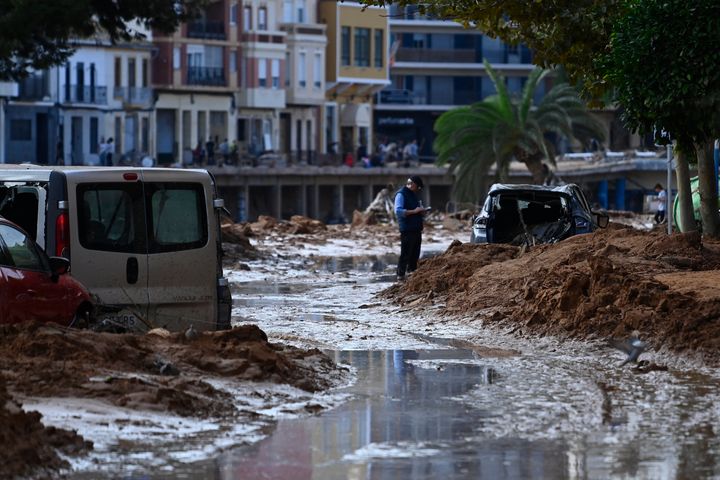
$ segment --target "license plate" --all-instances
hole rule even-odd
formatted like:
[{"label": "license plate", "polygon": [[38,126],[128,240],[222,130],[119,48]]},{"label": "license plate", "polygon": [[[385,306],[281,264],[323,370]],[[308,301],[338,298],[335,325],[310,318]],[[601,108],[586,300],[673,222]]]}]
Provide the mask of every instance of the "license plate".
[{"label": "license plate", "polygon": [[129,329],[134,329],[138,325],[138,321],[136,316],[132,313],[120,312],[121,313],[110,314],[106,314],[101,317],[112,325],[119,326]]}]

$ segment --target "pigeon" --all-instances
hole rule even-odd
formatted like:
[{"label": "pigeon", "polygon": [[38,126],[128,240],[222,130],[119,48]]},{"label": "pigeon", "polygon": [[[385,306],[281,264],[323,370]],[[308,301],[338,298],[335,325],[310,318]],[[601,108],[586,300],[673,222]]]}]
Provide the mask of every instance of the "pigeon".
[{"label": "pigeon", "polygon": [[648,346],[647,343],[639,338],[639,333],[636,329],[626,340],[610,340],[609,345],[627,354],[627,358],[625,360],[620,366],[624,366],[628,363],[637,363],[639,357],[645,350]]},{"label": "pigeon", "polygon": [[180,374],[179,370],[170,362],[159,356],[157,356],[154,362],[154,365],[157,369],[160,375],[172,376],[176,376]]},{"label": "pigeon", "polygon": [[197,330],[195,330],[193,325],[191,324],[189,328],[185,331],[185,337],[188,341],[192,341],[199,337]]}]

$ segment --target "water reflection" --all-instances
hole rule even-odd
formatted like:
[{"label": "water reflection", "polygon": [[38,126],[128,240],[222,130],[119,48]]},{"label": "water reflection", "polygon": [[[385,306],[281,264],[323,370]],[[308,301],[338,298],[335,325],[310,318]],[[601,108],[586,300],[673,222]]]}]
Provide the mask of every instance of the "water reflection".
[{"label": "water reflection", "polygon": [[[436,350],[432,351],[374,351],[334,352],[335,361],[353,364],[359,371],[359,382],[350,389],[357,397],[340,408],[309,419],[281,421],[272,436],[255,445],[230,452],[219,459],[223,478],[323,479],[346,478],[387,479],[410,478],[564,478],[566,470],[565,449],[560,442],[495,441],[467,442],[477,434],[478,427],[491,412],[476,409],[465,403],[450,400],[493,379],[492,369],[471,363],[447,363],[448,359],[468,360],[473,358],[472,352],[460,350]],[[412,362],[440,360],[437,367],[420,368]]]}]

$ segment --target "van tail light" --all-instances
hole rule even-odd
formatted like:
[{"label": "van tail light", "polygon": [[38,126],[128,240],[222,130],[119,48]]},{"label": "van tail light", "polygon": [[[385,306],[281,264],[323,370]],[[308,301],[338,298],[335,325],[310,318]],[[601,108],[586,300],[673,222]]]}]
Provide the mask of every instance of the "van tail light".
[{"label": "van tail light", "polygon": [[70,250],[69,225],[69,215],[66,210],[58,215],[56,221],[55,238],[56,242],[55,255],[69,258]]}]

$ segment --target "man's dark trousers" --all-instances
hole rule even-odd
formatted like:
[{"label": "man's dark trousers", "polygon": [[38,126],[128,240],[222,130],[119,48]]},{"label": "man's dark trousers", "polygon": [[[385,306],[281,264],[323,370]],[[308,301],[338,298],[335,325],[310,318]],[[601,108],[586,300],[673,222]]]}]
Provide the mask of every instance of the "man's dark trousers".
[{"label": "man's dark trousers", "polygon": [[416,270],[421,248],[422,231],[401,231],[401,250],[397,273],[398,277],[404,277],[406,272],[412,272]]}]

